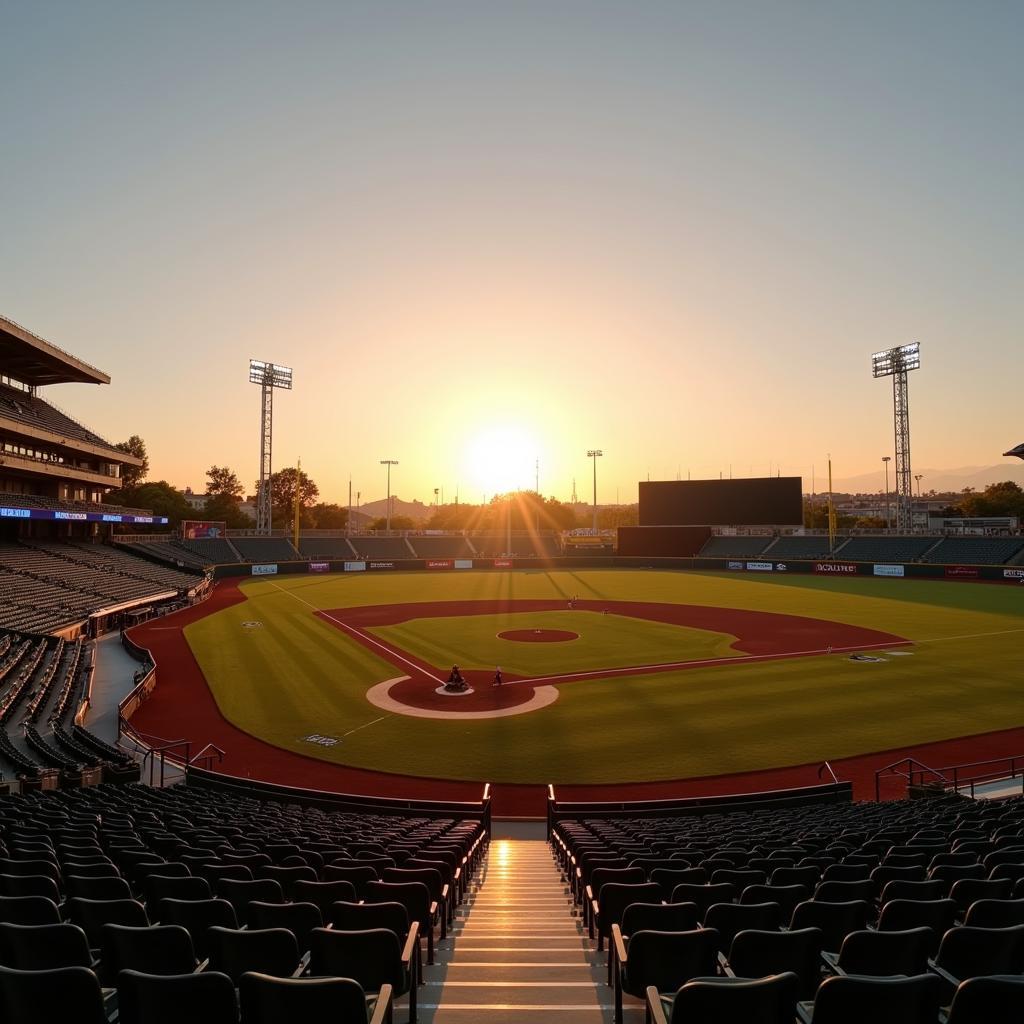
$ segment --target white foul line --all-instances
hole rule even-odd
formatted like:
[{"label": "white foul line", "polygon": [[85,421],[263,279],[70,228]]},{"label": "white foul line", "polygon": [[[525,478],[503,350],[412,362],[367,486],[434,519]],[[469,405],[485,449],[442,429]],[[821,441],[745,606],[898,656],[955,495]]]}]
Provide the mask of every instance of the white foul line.
[{"label": "white foul line", "polygon": [[363,639],[418,672],[423,674],[439,684],[443,685],[445,681],[426,670],[420,665],[406,658],[390,647],[380,642],[368,634],[349,625],[331,615],[289,590],[282,588],[273,582],[269,581],[274,588],[308,606],[325,618],[333,622],[341,628]]},{"label": "white foul line", "polygon": [[384,715],[372,721],[350,730],[342,734],[342,738],[349,736],[358,731],[391,717],[390,715]]}]

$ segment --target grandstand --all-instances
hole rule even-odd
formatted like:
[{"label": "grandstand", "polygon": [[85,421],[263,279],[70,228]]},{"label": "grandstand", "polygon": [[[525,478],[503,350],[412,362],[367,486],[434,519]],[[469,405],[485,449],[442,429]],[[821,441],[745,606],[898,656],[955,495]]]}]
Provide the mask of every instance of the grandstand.
[{"label": "grandstand", "polygon": [[925,560],[932,563],[947,564],[964,563],[974,565],[988,564],[995,565],[1008,563],[1018,554],[1024,551],[1024,538],[968,537],[945,537],[934,547],[928,551]]},{"label": "grandstand", "polygon": [[296,560],[301,557],[292,545],[290,541],[285,538],[269,537],[237,537],[232,539],[230,543],[241,557],[243,561],[258,563],[267,563]]},{"label": "grandstand", "polygon": [[844,560],[874,562],[908,562],[923,561],[926,555],[937,543],[937,538],[933,536],[920,537],[914,536],[854,536],[836,550],[836,555]]},{"label": "grandstand", "polygon": [[470,558],[474,557],[475,552],[468,540],[464,537],[455,535],[449,536],[437,536],[417,535],[408,537],[409,542],[413,548],[417,557],[422,558]]},{"label": "grandstand", "polygon": [[767,536],[732,536],[723,535],[710,537],[699,553],[701,557],[742,558],[759,556],[774,538]]},{"label": "grandstand", "polygon": [[337,560],[355,559],[356,553],[345,536],[330,537],[326,536],[300,536],[299,549],[302,557]]},{"label": "grandstand", "polygon": [[[827,557],[830,551],[830,541],[828,535],[789,535],[780,537],[764,552],[774,559],[817,559]],[[847,540],[846,536],[836,537],[835,544],[836,549]]]},{"label": "grandstand", "polygon": [[404,537],[355,536],[350,538],[350,543],[361,559],[372,560],[399,560],[415,558],[415,551]]}]

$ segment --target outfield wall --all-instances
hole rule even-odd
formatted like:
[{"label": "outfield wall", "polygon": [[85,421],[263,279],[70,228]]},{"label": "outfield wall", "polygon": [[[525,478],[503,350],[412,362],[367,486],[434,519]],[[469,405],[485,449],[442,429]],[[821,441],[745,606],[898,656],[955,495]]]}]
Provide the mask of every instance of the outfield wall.
[{"label": "outfield wall", "polygon": [[275,563],[219,565],[213,568],[214,579],[234,577],[272,578],[281,575],[357,572],[457,572],[469,570],[536,570],[601,568],[718,571],[772,575],[808,574],[839,577],[859,576],[892,579],[903,578],[1017,584],[1024,583],[1024,566],[990,565],[946,565],[926,563],[888,563],[809,560],[732,559],[699,557],[685,558],[661,558],[614,556],[576,556],[549,558],[504,558],[317,561],[296,561]]}]

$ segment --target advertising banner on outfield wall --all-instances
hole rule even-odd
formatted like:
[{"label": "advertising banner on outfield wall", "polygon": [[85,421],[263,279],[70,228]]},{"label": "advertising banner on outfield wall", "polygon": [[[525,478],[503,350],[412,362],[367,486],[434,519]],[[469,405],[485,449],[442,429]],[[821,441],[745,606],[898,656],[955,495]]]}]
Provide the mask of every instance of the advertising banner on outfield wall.
[{"label": "advertising banner on outfield wall", "polygon": [[773,562],[749,561],[745,564],[748,571],[772,571],[774,568]]},{"label": "advertising banner on outfield wall", "polygon": [[897,577],[905,577],[905,566],[901,565],[885,564],[876,564],[872,567],[874,576]]},{"label": "advertising banner on outfield wall", "polygon": [[821,562],[816,562],[813,570],[815,574],[836,575],[856,575],[858,571],[858,566],[853,563]]},{"label": "advertising banner on outfield wall", "polygon": [[315,562],[311,561],[308,565],[309,572],[314,573],[325,573],[330,571],[330,563],[328,562],[317,561]]},{"label": "advertising banner on outfield wall", "polygon": [[737,570],[743,571],[744,567],[744,563],[741,561],[727,561],[727,569],[736,571]]},{"label": "advertising banner on outfield wall", "polygon": [[980,575],[979,567],[956,565],[954,566],[944,566],[944,573],[946,579],[978,579]]},{"label": "advertising banner on outfield wall", "polygon": [[251,575],[255,576],[268,575],[274,575],[278,573],[278,564],[255,564],[251,566]]},{"label": "advertising banner on outfield wall", "polygon": [[380,570],[395,569],[397,565],[392,561],[371,561],[369,564],[369,570]]},{"label": "advertising banner on outfield wall", "polygon": [[454,562],[454,569],[473,569],[473,560],[469,559],[456,559]]},{"label": "advertising banner on outfield wall", "polygon": [[449,559],[427,559],[425,564],[427,569],[449,569],[453,568],[453,560]]},{"label": "advertising banner on outfield wall", "polygon": [[493,567],[498,568],[513,568],[513,559],[493,559]]},{"label": "advertising banner on outfield wall", "polygon": [[1011,568],[1003,570],[1003,577],[1007,579],[1019,579],[1024,580],[1024,568],[1016,569]]},{"label": "advertising banner on outfield wall", "polygon": [[344,561],[344,572],[352,572],[365,571],[367,567],[367,563],[364,561]]}]

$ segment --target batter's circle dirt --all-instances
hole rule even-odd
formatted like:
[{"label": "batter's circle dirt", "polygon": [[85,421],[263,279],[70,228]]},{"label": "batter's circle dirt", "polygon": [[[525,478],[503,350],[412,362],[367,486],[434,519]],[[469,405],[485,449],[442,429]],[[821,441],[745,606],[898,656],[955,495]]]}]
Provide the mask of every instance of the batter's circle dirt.
[{"label": "batter's circle dirt", "polygon": [[522,629],[504,631],[497,634],[498,639],[529,643],[550,643],[567,642],[579,639],[579,634],[571,631],[547,629]]}]

